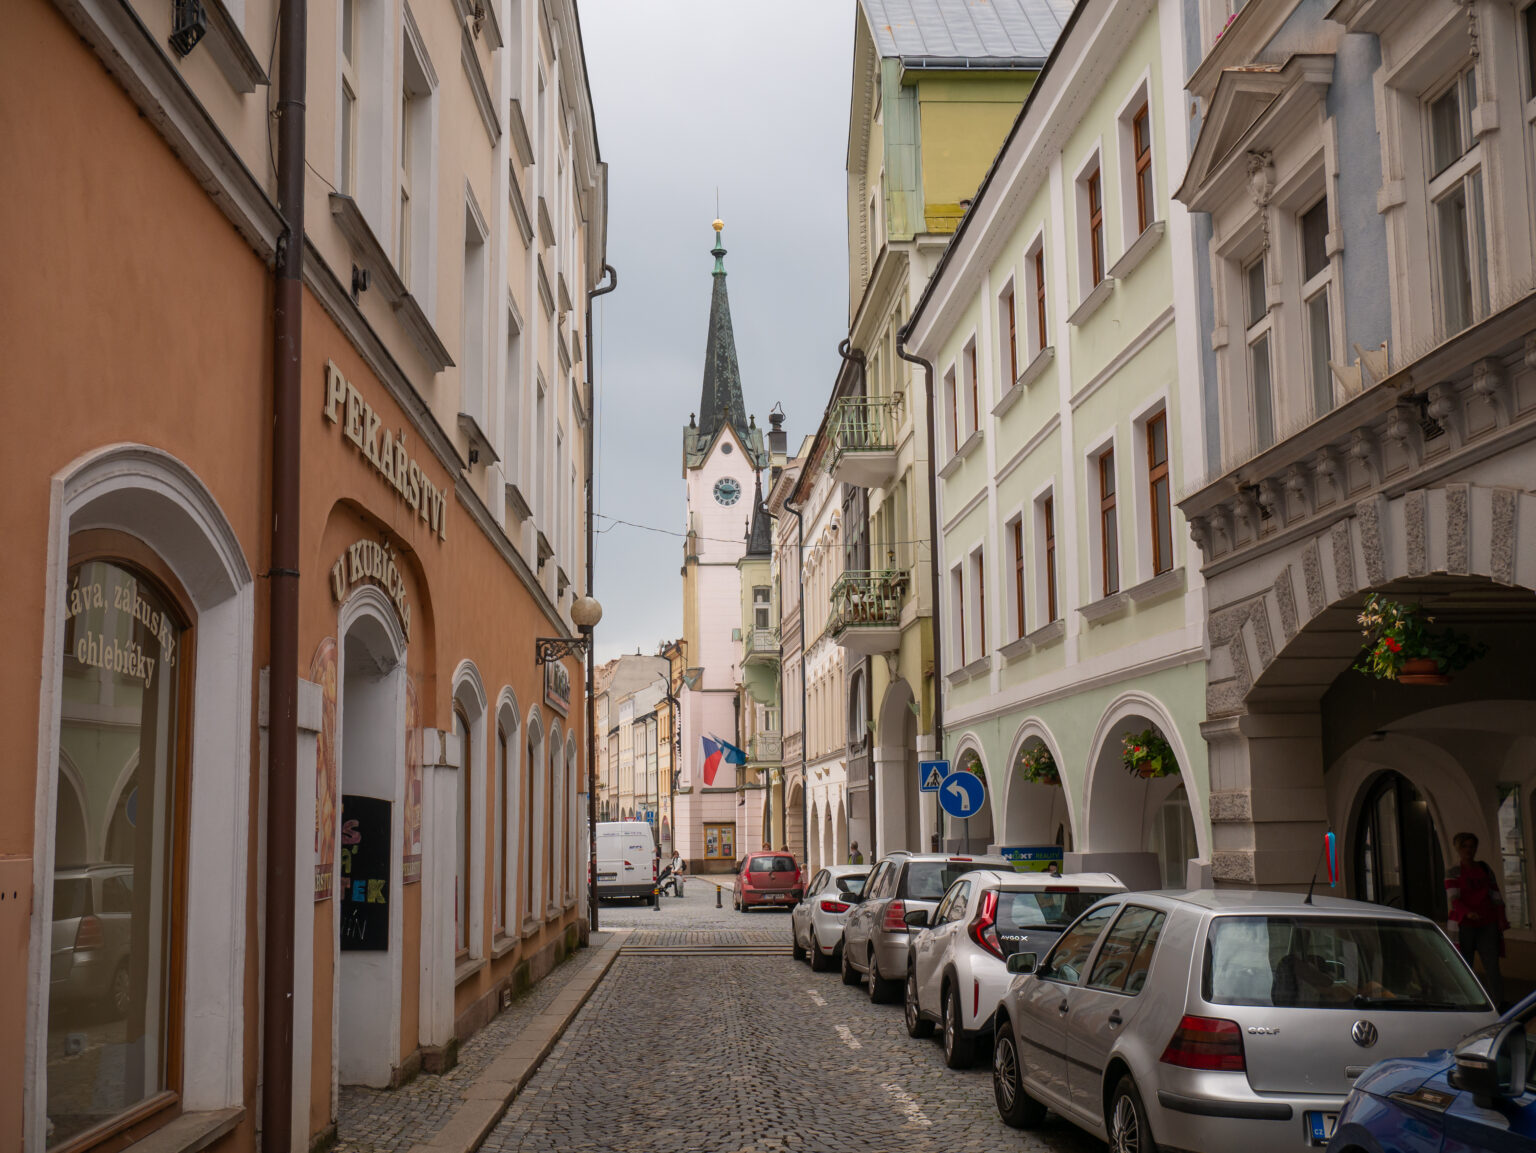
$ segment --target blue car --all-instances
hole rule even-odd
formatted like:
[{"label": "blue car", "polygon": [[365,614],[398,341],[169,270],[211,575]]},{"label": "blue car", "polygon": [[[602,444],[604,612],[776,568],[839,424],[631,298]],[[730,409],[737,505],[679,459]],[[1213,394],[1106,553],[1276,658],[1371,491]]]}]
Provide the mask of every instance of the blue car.
[{"label": "blue car", "polygon": [[1419,1058],[1388,1059],[1371,1066],[1359,1077],[1339,1116],[1326,1153],[1468,1153],[1484,1151],[1532,1153],[1536,1148],[1536,997],[1534,993],[1493,1024],[1465,1036],[1453,1050],[1438,1050]]}]

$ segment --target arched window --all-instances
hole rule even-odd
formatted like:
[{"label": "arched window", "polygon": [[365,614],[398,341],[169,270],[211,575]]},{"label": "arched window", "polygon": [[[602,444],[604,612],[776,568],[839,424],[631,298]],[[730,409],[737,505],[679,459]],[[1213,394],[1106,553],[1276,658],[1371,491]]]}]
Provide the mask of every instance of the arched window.
[{"label": "arched window", "polygon": [[1440,841],[1427,801],[1409,779],[1395,772],[1386,772],[1376,778],[1360,810],[1354,838],[1355,856],[1354,895],[1359,899],[1414,911],[1442,923],[1447,915],[1444,885],[1445,868]]},{"label": "arched window", "polygon": [[523,919],[528,922],[537,916],[534,899],[537,866],[537,847],[534,835],[535,826],[534,803],[536,794],[535,781],[542,760],[543,750],[542,732],[535,720],[529,724],[524,769],[522,776],[521,823],[522,851],[521,886],[521,904]]},{"label": "arched window", "polygon": [[455,947],[458,957],[467,956],[470,946],[470,925],[469,904],[471,885],[471,861],[473,806],[471,775],[470,723],[464,709],[455,701],[454,710],[454,731],[459,740],[461,762],[457,776],[456,860],[456,891],[455,908],[456,926]]},{"label": "arched window", "polygon": [[510,738],[505,723],[498,722],[496,733],[496,758],[495,811],[493,837],[494,861],[493,879],[494,889],[494,912],[493,935],[506,936],[508,921],[505,878],[509,832],[507,819],[510,794],[509,785]]}]

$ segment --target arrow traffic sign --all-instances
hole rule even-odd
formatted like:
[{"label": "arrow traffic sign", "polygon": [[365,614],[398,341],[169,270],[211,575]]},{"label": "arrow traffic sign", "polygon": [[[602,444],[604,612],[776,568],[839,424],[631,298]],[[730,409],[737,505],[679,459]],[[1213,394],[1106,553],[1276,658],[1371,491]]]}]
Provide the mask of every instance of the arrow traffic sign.
[{"label": "arrow traffic sign", "polygon": [[939,800],[944,812],[957,819],[969,819],[980,811],[985,801],[985,786],[980,777],[970,772],[957,772],[947,775],[939,792]]},{"label": "arrow traffic sign", "polygon": [[938,792],[944,779],[948,775],[950,767],[949,762],[945,760],[920,762],[920,791],[927,792]]}]

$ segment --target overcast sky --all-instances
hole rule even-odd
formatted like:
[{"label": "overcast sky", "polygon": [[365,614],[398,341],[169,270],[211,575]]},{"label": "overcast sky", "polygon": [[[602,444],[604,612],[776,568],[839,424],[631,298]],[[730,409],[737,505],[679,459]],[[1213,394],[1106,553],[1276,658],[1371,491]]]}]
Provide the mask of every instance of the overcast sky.
[{"label": "overcast sky", "polygon": [[[599,662],[638,648],[647,654],[682,631],[681,570],[685,510],[681,463],[681,431],[699,402],[711,285],[713,231],[718,186],[732,314],[747,410],[764,430],[774,402],[784,404],[791,453],[819,421],[839,363],[836,347],[847,329],[846,152],[855,0],[579,0],[601,154],[609,167],[608,260],[619,273],[619,291],[596,301],[598,444],[596,594],[605,608],[596,646]],[[662,528],[672,536],[619,525],[605,516]]]}]

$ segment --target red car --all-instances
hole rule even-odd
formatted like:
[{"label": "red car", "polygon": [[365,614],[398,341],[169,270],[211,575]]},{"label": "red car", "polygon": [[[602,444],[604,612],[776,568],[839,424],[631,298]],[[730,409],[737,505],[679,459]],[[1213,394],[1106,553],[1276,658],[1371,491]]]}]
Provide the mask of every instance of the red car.
[{"label": "red car", "polygon": [[734,908],[744,912],[755,906],[791,908],[803,898],[803,885],[798,865],[794,857],[786,852],[761,851],[748,854],[739,864]]}]

